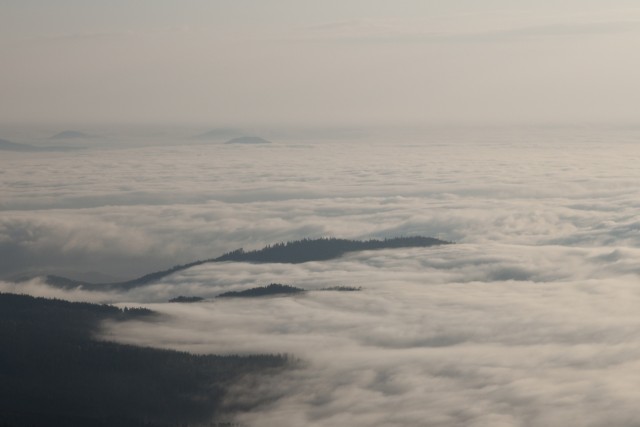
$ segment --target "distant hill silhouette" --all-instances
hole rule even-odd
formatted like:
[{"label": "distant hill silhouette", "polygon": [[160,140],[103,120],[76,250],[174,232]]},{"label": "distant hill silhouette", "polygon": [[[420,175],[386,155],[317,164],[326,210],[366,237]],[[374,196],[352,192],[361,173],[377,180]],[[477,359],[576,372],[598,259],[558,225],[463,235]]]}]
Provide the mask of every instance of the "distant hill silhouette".
[{"label": "distant hill silhouette", "polygon": [[230,139],[231,140],[226,141],[226,144],[245,144],[249,145],[254,144],[269,144],[272,142],[270,141],[260,137],[254,136],[241,136],[243,137],[238,137]]},{"label": "distant hill silhouette", "polygon": [[128,289],[153,283],[165,277],[177,272],[206,263],[221,262],[286,263],[294,264],[312,261],[322,261],[338,258],[349,252],[372,250],[423,247],[450,244],[449,242],[429,237],[414,236],[410,237],[402,237],[379,240],[375,239],[364,241],[332,238],[306,239],[267,246],[259,250],[251,251],[245,251],[241,248],[212,259],[200,260],[185,264],[177,265],[165,270],[150,273],[133,280],[111,283],[94,284],[53,275],[46,276],[45,281],[52,286],[69,289],[76,288],[96,289],[103,288],[123,288]]},{"label": "distant hill silhouette", "polygon": [[83,132],[71,130],[66,130],[61,132],[60,132],[50,137],[49,139],[55,140],[64,139],[83,139],[92,138],[93,136]]},{"label": "distant hill silhouette", "polygon": [[167,302],[174,303],[191,303],[200,302],[204,300],[204,298],[195,296],[180,296],[171,299]]},{"label": "distant hill silhouette", "polygon": [[38,147],[26,144],[15,143],[4,139],[0,139],[0,150],[13,151],[41,151],[42,149]]},{"label": "distant hill silhouette", "polygon": [[217,128],[204,133],[194,136],[193,139],[202,140],[216,141],[227,140],[230,138],[235,138],[243,135],[243,132],[237,129],[229,128]]},{"label": "distant hill silhouette", "polygon": [[[240,291],[231,291],[220,294],[215,298],[248,298],[272,296],[283,295],[293,295],[308,292],[307,290],[289,285],[285,285],[276,283],[273,283],[266,286],[256,287]],[[327,291],[350,292],[362,291],[362,287],[340,286],[333,286],[319,289],[316,291]]]},{"label": "distant hill silhouette", "polygon": [[349,292],[354,292],[361,291],[363,287],[342,286],[331,286],[333,287],[328,287],[320,289],[318,290],[321,291],[330,291]]},{"label": "distant hill silhouette", "polygon": [[54,147],[56,146],[43,147],[20,143],[15,143],[4,139],[0,139],[0,150],[8,151],[31,152],[42,152],[61,151],[65,151],[79,149],[76,147]]},{"label": "distant hill silhouette", "polygon": [[267,286],[251,288],[243,291],[231,291],[223,293],[217,296],[217,298],[222,298],[241,297],[245,298],[250,297],[259,297],[279,295],[290,295],[304,292],[306,290],[292,286],[273,283]]}]

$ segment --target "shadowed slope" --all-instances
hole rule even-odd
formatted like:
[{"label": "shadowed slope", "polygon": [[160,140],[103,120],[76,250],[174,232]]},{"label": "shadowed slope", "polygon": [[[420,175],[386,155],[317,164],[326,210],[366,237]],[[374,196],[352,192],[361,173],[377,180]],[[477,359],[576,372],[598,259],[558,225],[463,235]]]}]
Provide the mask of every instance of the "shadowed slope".
[{"label": "shadowed slope", "polygon": [[217,298],[245,297],[243,298],[252,297],[259,297],[279,295],[285,295],[298,294],[306,291],[305,290],[293,286],[273,283],[267,286],[251,288],[243,291],[231,291],[223,293],[217,296]]},{"label": "shadowed slope", "polygon": [[410,237],[402,237],[380,240],[374,239],[363,241],[332,238],[308,239],[270,245],[256,251],[246,251],[239,249],[225,254],[217,258],[197,261],[172,267],[166,270],[151,273],[129,281],[112,283],[94,284],[52,275],[46,276],[47,283],[60,288],[123,288],[128,289],[152,283],[172,274],[205,263],[230,261],[235,262],[274,263],[286,263],[293,264],[314,261],[323,261],[338,258],[346,253],[351,252],[370,250],[427,247],[450,244],[449,242],[429,237],[414,236]]},{"label": "shadowed slope", "polygon": [[194,355],[182,352],[146,348],[94,340],[92,337],[103,320],[124,321],[132,319],[151,319],[156,316],[147,309],[120,309],[112,306],[78,303],[10,294],[0,294],[0,410],[0,425],[15,426],[150,426],[169,426],[208,422],[221,412],[226,391],[238,378],[254,373],[263,373],[287,365],[287,357],[266,355],[235,356]]}]

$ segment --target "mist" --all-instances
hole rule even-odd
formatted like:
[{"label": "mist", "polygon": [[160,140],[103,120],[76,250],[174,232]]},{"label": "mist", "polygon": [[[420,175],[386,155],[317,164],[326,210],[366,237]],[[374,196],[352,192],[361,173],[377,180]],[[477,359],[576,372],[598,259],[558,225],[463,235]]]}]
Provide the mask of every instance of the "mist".
[{"label": "mist", "polygon": [[[2,157],[2,269],[6,277],[25,272],[60,273],[98,279],[102,276],[128,278],[172,265],[217,256],[235,248],[256,249],[268,244],[308,237],[378,238],[429,234],[455,243],[440,247],[370,251],[348,254],[336,260],[295,264],[210,263],[193,267],[132,290],[55,289],[37,277],[25,283],[0,282],[0,290],[81,301],[143,306],[167,315],[160,321],[105,322],[98,337],[111,341],[206,354],[291,354],[302,363],[283,375],[235,385],[229,398],[254,409],[234,415],[237,421],[251,426],[282,425],[563,425],[576,420],[585,425],[632,425],[638,415],[632,374],[638,354],[637,278],[640,237],[637,232],[638,174],[634,155],[638,131],[627,127],[435,129],[334,139],[275,139],[268,145],[247,146],[185,141],[171,146],[159,138],[141,145],[98,144],[82,150],[60,153],[8,153]],[[260,299],[215,299],[224,292],[269,284],[284,283],[308,290],[297,296]],[[179,295],[203,297],[203,302],[191,304],[166,303]],[[358,293],[319,291],[332,286],[363,287]]]},{"label": "mist", "polygon": [[[94,272],[123,279],[198,259],[213,258],[236,248],[254,249],[273,243],[307,237],[363,238],[423,234],[461,243],[493,241],[532,244],[636,244],[635,193],[634,130],[572,128],[530,131],[502,129],[432,130],[421,135],[335,140],[278,140],[267,146],[235,146],[190,141],[176,146],[134,146],[112,143],[117,148],[97,146],[67,153],[3,153],[0,230],[2,254],[0,272],[5,278],[26,270],[42,273],[81,274]],[[615,151],[608,141],[618,140]]]},{"label": "mist", "polygon": [[182,124],[341,125],[475,123],[634,123],[638,94],[634,70],[639,66],[635,49],[640,37],[640,13],[635,3],[624,1],[519,2],[492,0],[481,7],[469,0],[450,5],[404,0],[393,5],[382,0],[369,1],[324,2],[322,6],[281,0],[266,5],[252,0],[245,6],[197,1],[130,4],[121,2],[86,5],[67,0],[52,4],[36,0],[31,7],[15,1],[5,2],[1,19],[0,50],[4,60],[0,114],[5,124],[163,123]]}]

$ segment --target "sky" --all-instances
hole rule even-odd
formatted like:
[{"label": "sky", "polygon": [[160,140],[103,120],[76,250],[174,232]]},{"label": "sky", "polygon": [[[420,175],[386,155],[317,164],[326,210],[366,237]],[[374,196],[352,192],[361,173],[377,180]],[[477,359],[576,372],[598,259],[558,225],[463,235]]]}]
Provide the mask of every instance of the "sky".
[{"label": "sky", "polygon": [[634,77],[640,61],[635,51],[640,39],[640,8],[636,2],[619,0],[543,1],[354,1],[137,1],[25,1],[3,0],[0,4],[0,51],[3,61],[0,83],[0,115],[4,124],[24,123],[83,124],[162,123],[212,125],[336,125],[476,123],[629,123],[636,120],[640,90]]}]

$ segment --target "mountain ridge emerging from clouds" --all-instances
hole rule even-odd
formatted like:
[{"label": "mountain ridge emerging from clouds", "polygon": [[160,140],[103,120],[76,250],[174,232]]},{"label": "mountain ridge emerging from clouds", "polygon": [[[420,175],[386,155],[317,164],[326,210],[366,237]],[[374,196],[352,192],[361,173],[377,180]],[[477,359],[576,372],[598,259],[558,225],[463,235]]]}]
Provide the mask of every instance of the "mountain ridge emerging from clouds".
[{"label": "mountain ridge emerging from clouds", "polygon": [[66,130],[51,136],[49,139],[55,140],[62,139],[86,139],[91,138],[94,136],[83,132],[72,130]]},{"label": "mountain ridge emerging from clouds", "polygon": [[260,137],[254,136],[241,136],[243,137],[238,137],[227,140],[225,144],[238,144],[242,145],[247,144],[245,145],[262,144],[271,144],[271,141],[265,139]]},{"label": "mountain ridge emerging from clouds", "polygon": [[194,136],[190,139],[211,141],[212,140],[222,140],[239,137],[243,135],[243,133],[241,130],[232,128],[217,128]]},{"label": "mountain ridge emerging from clouds", "polygon": [[272,283],[266,286],[256,287],[240,291],[230,291],[220,294],[215,298],[249,298],[282,295],[289,295],[303,293],[307,290],[289,285],[285,285],[276,283]]},{"label": "mountain ridge emerging from clouds", "polygon": [[0,139],[0,150],[8,151],[23,152],[37,152],[60,151],[66,151],[80,149],[75,147],[70,147],[56,146],[44,147],[21,143],[17,143],[4,139]]},{"label": "mountain ridge emerging from clouds", "polygon": [[0,362],[0,426],[67,426],[174,427],[188,425],[210,425],[211,420],[234,407],[248,409],[246,403],[225,399],[233,385],[253,375],[274,374],[290,365],[289,356],[264,354],[248,355],[197,355],[176,351],[150,348],[98,340],[93,337],[103,321],[140,321],[158,314],[143,308],[118,308],[114,306],[72,302],[21,295],[0,293]]},{"label": "mountain ridge emerging from clouds", "polygon": [[0,150],[15,151],[41,151],[41,148],[27,144],[15,143],[4,139],[0,139]]},{"label": "mountain ridge emerging from clouds", "polygon": [[[254,287],[239,291],[230,291],[222,293],[216,296],[216,298],[249,298],[275,296],[293,295],[307,293],[309,290],[293,286],[276,283],[272,283],[266,286],[262,286]],[[327,291],[350,292],[362,291],[362,287],[344,286],[332,286],[318,289],[314,291]]]},{"label": "mountain ridge emerging from clouds", "polygon": [[174,273],[206,263],[221,262],[281,263],[294,264],[315,261],[324,261],[338,258],[349,252],[355,252],[369,250],[427,247],[453,243],[431,237],[411,236],[382,239],[356,240],[333,238],[305,239],[270,245],[258,250],[250,251],[245,251],[241,248],[211,259],[200,260],[185,264],[177,265],[165,270],[150,273],[132,280],[112,283],[92,283],[75,280],[53,275],[45,276],[46,283],[61,288],[120,288],[129,289],[150,284]]}]

